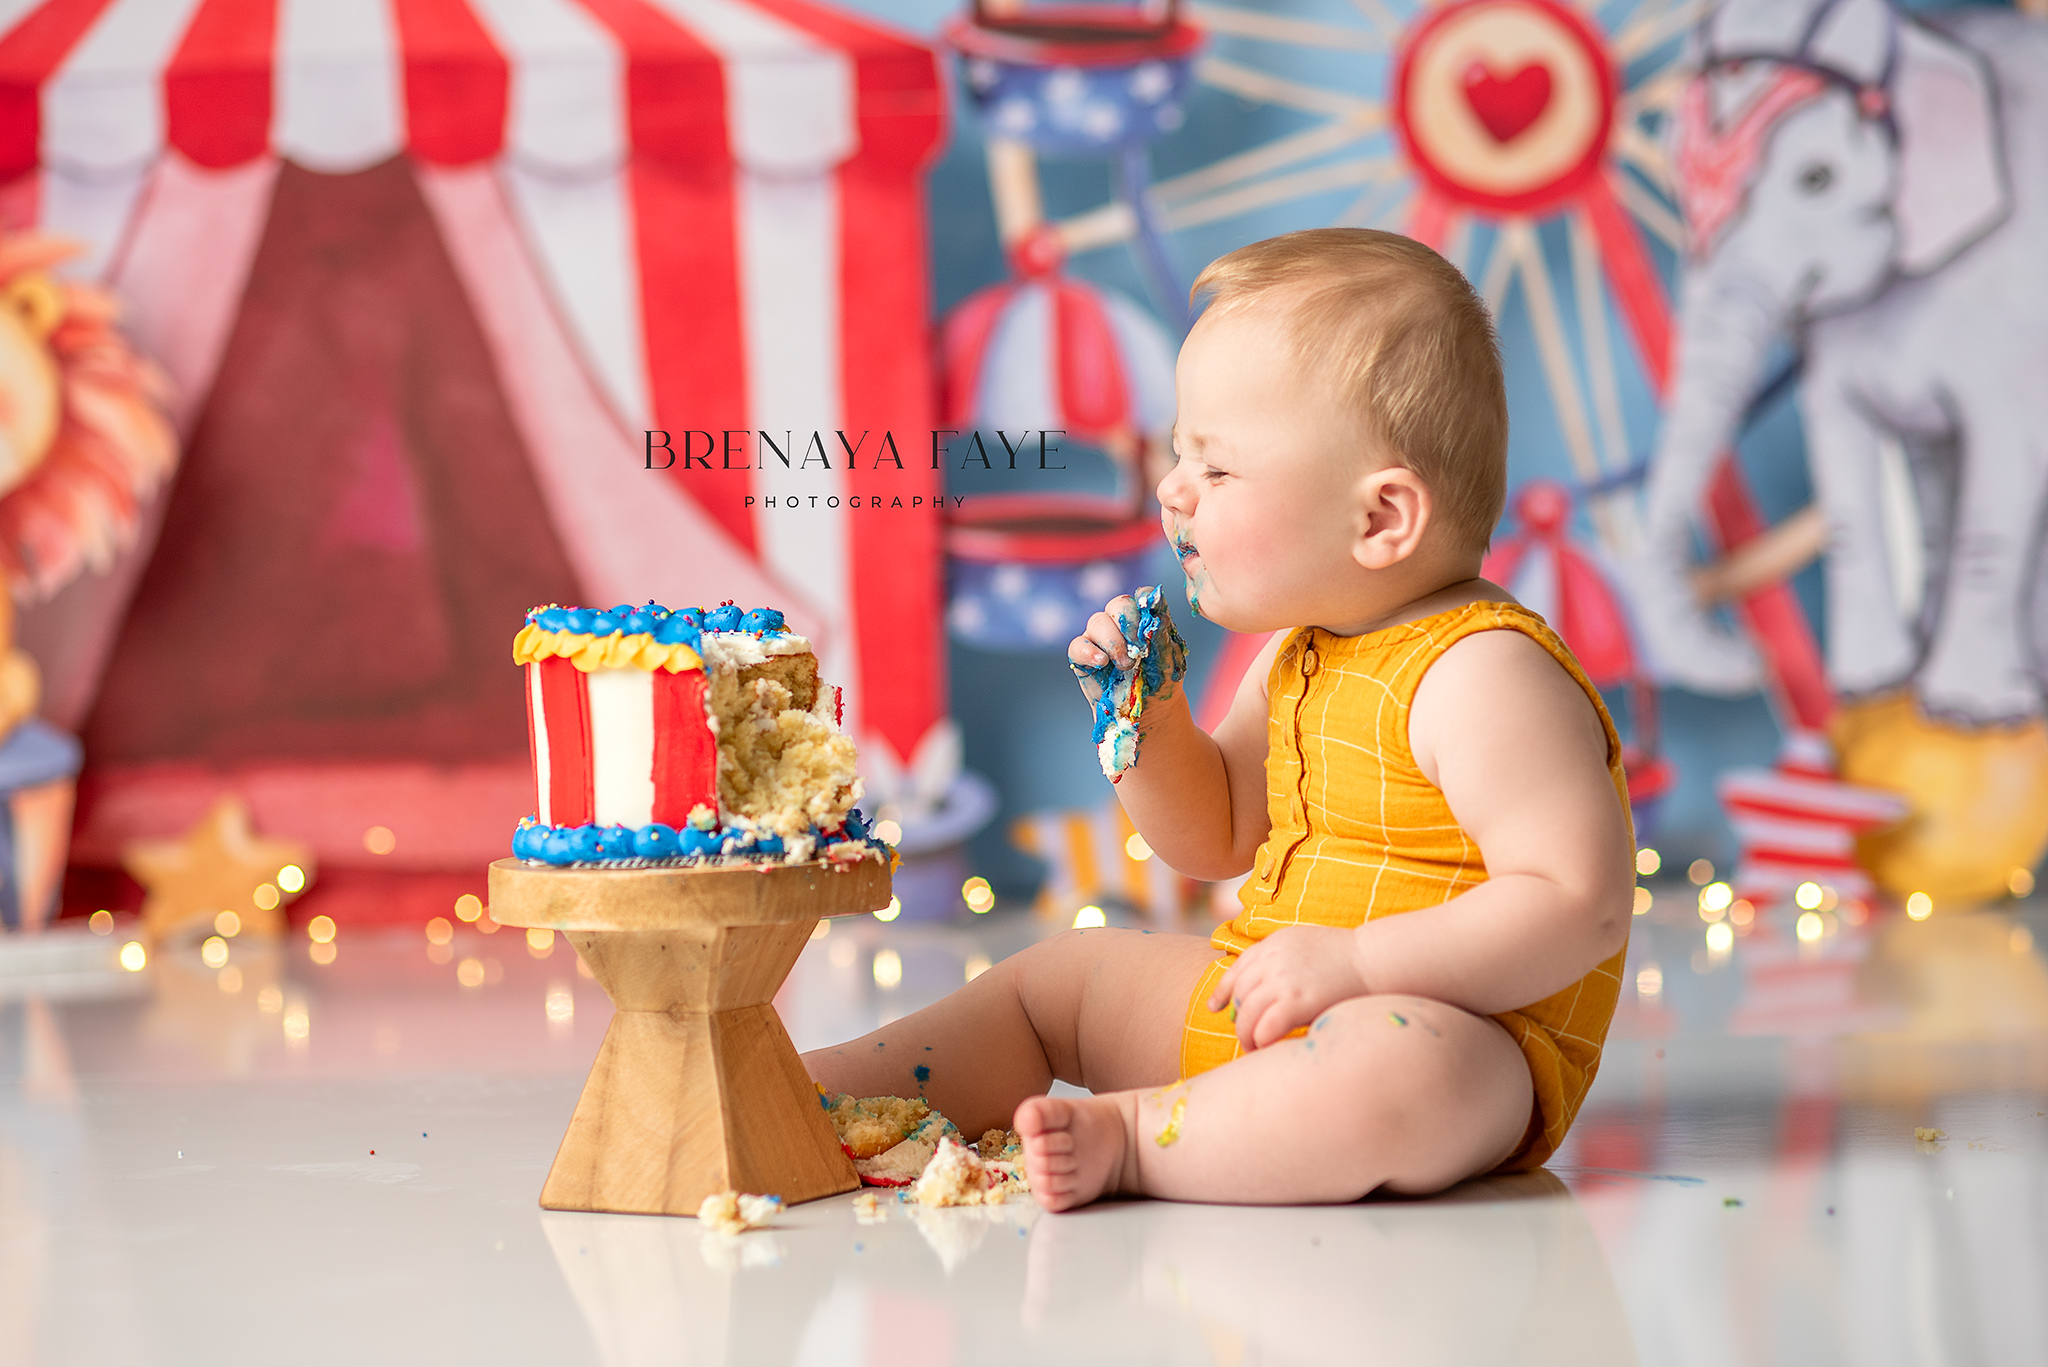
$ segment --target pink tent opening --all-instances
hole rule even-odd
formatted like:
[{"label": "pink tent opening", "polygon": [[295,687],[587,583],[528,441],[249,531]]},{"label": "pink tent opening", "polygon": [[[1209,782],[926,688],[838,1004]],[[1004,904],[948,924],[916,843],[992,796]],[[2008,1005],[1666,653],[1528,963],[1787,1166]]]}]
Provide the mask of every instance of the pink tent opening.
[{"label": "pink tent opening", "polygon": [[[127,300],[129,332],[176,380],[185,463],[134,552],[24,617],[22,639],[46,670],[46,713],[87,742],[74,859],[110,865],[124,840],[182,830],[228,789],[246,796],[258,826],[310,841],[326,867],[467,868],[504,852],[514,820],[534,807],[519,680],[508,653],[520,611],[538,601],[774,604],[816,642],[880,790],[940,781],[957,744],[944,702],[937,502],[922,175],[942,136],[943,104],[931,51],[872,23],[801,0],[19,0],[0,4],[0,224],[66,235],[87,245],[82,267]],[[830,466],[648,470],[645,430],[823,432]],[[873,460],[883,430],[896,433],[903,467]],[[372,824],[397,834],[389,857],[364,850]]]}]

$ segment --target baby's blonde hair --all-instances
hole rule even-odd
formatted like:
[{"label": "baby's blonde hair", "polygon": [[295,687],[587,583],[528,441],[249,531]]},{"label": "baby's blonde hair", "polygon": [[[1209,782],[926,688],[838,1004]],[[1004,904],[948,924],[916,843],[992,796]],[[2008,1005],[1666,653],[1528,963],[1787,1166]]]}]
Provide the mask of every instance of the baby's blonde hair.
[{"label": "baby's blonde hair", "polygon": [[1307,229],[1249,244],[1214,260],[1196,279],[1190,297],[1210,296],[1210,310],[1234,310],[1269,301],[1284,309],[1295,361],[1332,381],[1341,402],[1357,413],[1368,432],[1427,485],[1451,530],[1484,548],[1505,504],[1508,419],[1497,339],[1486,307],[1460,272],[1432,249],[1402,235],[1362,228]]}]

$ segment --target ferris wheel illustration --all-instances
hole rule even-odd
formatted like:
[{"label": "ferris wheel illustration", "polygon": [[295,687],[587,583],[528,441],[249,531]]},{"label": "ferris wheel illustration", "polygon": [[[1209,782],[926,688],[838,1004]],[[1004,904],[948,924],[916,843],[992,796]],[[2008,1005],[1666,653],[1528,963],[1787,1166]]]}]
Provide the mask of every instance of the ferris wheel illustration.
[{"label": "ferris wheel illustration", "polygon": [[[1013,643],[1059,640],[1057,603],[1081,615],[1098,578],[1134,574],[1149,531],[1142,465],[1165,458],[1174,332],[1185,332],[1191,265],[1250,237],[1327,224],[1394,229],[1436,247],[1471,277],[1497,318],[1517,294],[1571,481],[1531,481],[1513,503],[1522,532],[1498,544],[1487,573],[1547,566],[1555,618],[1602,686],[1628,690],[1630,789],[1640,811],[1673,780],[1657,749],[1656,704],[1611,578],[1565,543],[1571,505],[1582,503],[1602,553],[1623,563],[1643,550],[1635,483],[1641,475],[1623,403],[1627,382],[1661,396],[1670,375],[1673,316],[1651,243],[1684,252],[1677,183],[1659,135],[1683,92],[1682,41],[1712,0],[1447,0],[1397,9],[1397,0],[1299,0],[1290,11],[1213,0],[979,1],[945,30],[984,128],[991,191],[1014,278],[970,295],[945,323],[941,346],[950,422],[1018,410],[1018,385],[1129,468],[1131,500],[1096,527],[1060,545],[1024,520],[983,547],[955,545],[954,629],[969,639],[1000,619],[1003,596],[1043,620]],[[1150,173],[1154,148],[1180,133],[1200,87],[1293,114],[1286,129],[1160,179]],[[1148,337],[1127,301],[1062,276],[1065,261],[1117,248],[1129,252],[1166,327]],[[1059,216],[1047,215],[1038,170],[1040,157],[1101,157],[1113,171],[1108,202]],[[1233,683],[1259,642],[1230,636],[1213,678]],[[1230,691],[1212,686],[1204,714]],[[1036,299],[1038,324],[1018,327]]]},{"label": "ferris wheel illustration", "polygon": [[[1175,243],[1246,222],[1259,233],[1333,224],[1398,230],[1438,248],[1470,277],[1497,315],[1518,291],[1559,438],[1603,548],[1624,556],[1639,548],[1629,475],[1637,467],[1623,403],[1625,368],[1632,363],[1653,395],[1663,392],[1670,368],[1672,313],[1650,242],[1684,250],[1673,172],[1658,135],[1684,87],[1680,42],[1711,6],[1706,0],[1452,0],[1406,7],[1397,0],[1349,0],[1306,13],[1213,0],[1034,4],[1027,0],[981,0],[946,31],[984,125],[999,230],[1021,276],[1105,249],[1128,249],[1168,327],[1186,328],[1186,269],[1176,267]],[[1285,132],[1160,179],[1147,174],[1154,146],[1180,132],[1198,86],[1307,117]],[[1112,166],[1114,191],[1106,204],[1049,218],[1039,196],[1038,157],[1099,155]],[[1566,249],[1562,271],[1544,242],[1556,240],[1561,225]]]}]

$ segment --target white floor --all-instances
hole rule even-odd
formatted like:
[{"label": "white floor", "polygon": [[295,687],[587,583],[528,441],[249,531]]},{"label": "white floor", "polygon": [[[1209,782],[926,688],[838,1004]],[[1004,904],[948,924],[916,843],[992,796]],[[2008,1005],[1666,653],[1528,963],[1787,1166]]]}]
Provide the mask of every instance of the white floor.
[{"label": "white floor", "polygon": [[[1627,995],[1600,1080],[1566,1148],[1548,1172],[1474,1185],[1435,1200],[1286,1210],[1120,1203],[1053,1218],[1027,1206],[981,1211],[892,1210],[882,1226],[858,1225],[846,1196],[792,1209],[772,1232],[708,1241],[693,1221],[542,1213],[535,1198],[610,1009],[564,945],[537,957],[516,931],[461,935],[449,952],[407,935],[342,938],[333,964],[311,963],[303,938],[268,954],[238,943],[226,971],[172,954],[138,972],[0,953],[0,1364],[589,1363],[1298,1363],[2045,1364],[2048,1354],[2048,921],[2042,907],[1835,929],[1813,947],[1761,929],[1713,955],[1682,887],[1637,922]],[[800,1047],[840,1038],[929,1000],[1041,930],[1025,916],[1001,912],[965,928],[843,923],[809,947],[781,1002]]]}]

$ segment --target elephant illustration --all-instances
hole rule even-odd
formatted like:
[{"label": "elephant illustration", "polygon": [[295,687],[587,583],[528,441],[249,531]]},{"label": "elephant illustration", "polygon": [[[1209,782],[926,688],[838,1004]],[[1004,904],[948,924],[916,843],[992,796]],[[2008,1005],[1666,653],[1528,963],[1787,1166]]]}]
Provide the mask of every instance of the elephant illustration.
[{"label": "elephant illustration", "polygon": [[[1653,458],[1647,497],[1648,563],[1641,572],[1641,624],[1653,657],[1672,681],[1723,694],[1755,688],[1759,664],[1745,641],[1718,629],[1694,599],[1687,564],[1692,522],[1774,349],[1790,343],[1804,358],[1800,398],[1816,501],[1826,527],[1827,670],[1845,700],[1916,696],[1921,719],[1968,728],[2011,726],[2040,716],[2043,696],[2029,626],[2048,484],[2048,25],[2008,11],[1980,10],[1910,18],[1880,0],[1729,0],[1704,21],[1679,121],[1677,164],[1691,244],[1682,275],[1674,384]],[[1923,609],[1901,611],[1887,536],[1882,450],[1892,443],[1907,454],[1925,544]]]}]

